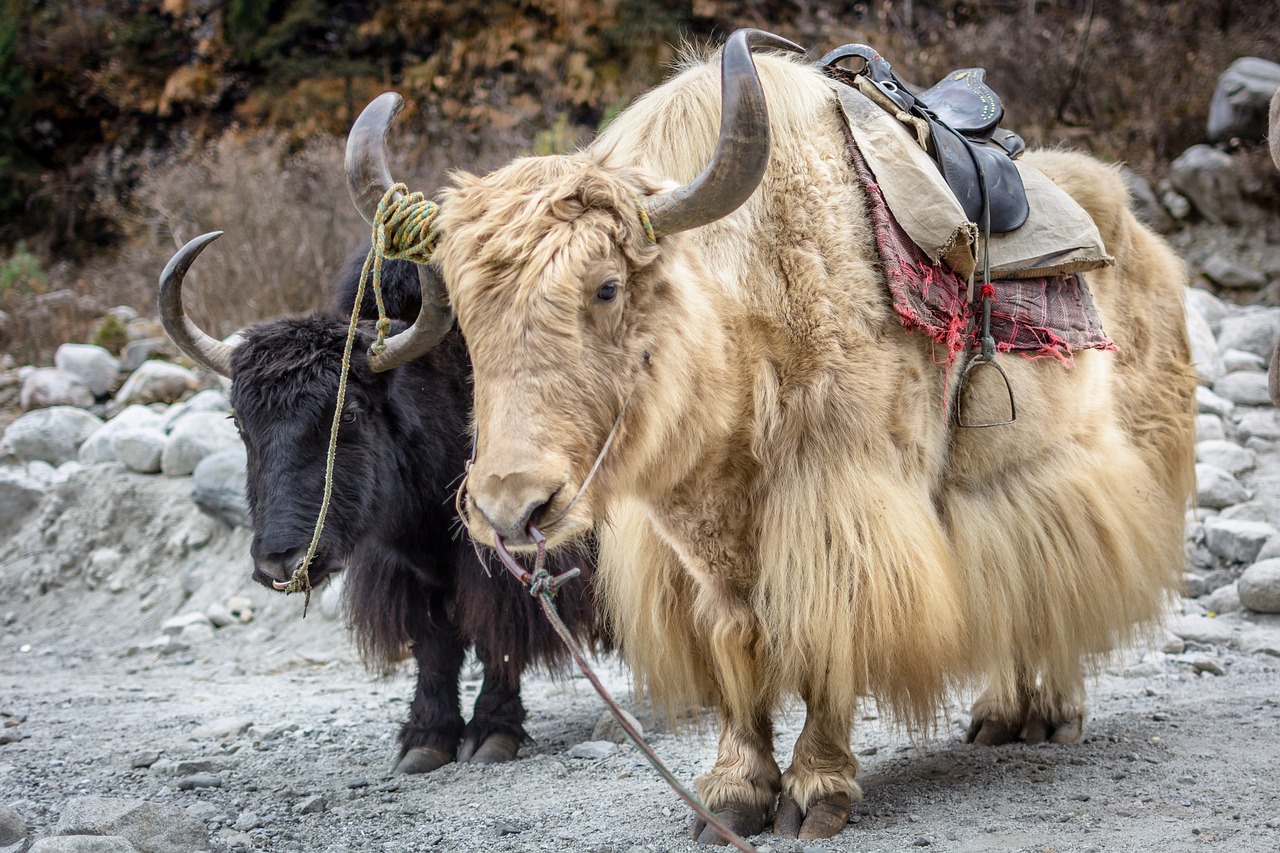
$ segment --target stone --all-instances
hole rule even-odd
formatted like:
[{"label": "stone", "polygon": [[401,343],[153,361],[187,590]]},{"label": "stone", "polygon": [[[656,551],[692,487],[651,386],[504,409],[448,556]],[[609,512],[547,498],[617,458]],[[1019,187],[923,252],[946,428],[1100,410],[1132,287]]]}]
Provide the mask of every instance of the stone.
[{"label": "stone", "polygon": [[1126,167],[1121,167],[1120,174],[1132,199],[1134,212],[1140,220],[1158,232],[1166,233],[1172,229],[1173,221],[1169,214],[1160,203],[1150,184],[1145,178]]},{"label": "stone", "polygon": [[[620,723],[608,709],[602,713],[593,730],[591,742],[609,742],[621,744],[630,742],[630,738]],[[636,718],[623,709],[622,714],[629,724],[643,737],[644,733],[644,728]]]},{"label": "stone", "polygon": [[176,424],[167,441],[161,458],[161,471],[168,476],[184,476],[192,473],[201,460],[219,451],[243,447],[236,428],[226,415],[212,412],[197,412],[184,417]]},{"label": "stone", "polygon": [[164,403],[173,403],[185,395],[196,390],[198,386],[198,379],[195,373],[182,366],[165,361],[149,360],[142,363],[129,377],[118,391],[115,398],[116,405],[121,407],[135,404]]},{"label": "stone", "polygon": [[1218,395],[1208,388],[1201,385],[1196,388],[1196,400],[1199,413],[1212,414],[1225,419],[1230,417],[1234,411],[1234,404]]},{"label": "stone", "polygon": [[169,635],[179,635],[189,626],[195,624],[203,624],[211,626],[210,620],[203,612],[193,611],[174,616],[162,622],[162,632]]},{"label": "stone", "polygon": [[213,625],[207,622],[202,622],[189,625],[184,628],[179,636],[182,642],[192,645],[196,645],[208,642],[215,637],[215,629]]},{"label": "stone", "polygon": [[607,741],[586,741],[574,745],[568,752],[569,757],[595,760],[607,758],[616,753],[618,749],[617,744]]},{"label": "stone", "polygon": [[1242,442],[1255,438],[1271,441],[1280,440],[1280,414],[1273,410],[1249,411],[1241,415],[1236,422],[1237,435]]},{"label": "stone", "polygon": [[1227,374],[1214,383],[1213,389],[1216,394],[1238,405],[1261,406],[1271,406],[1266,373],[1257,372],[1233,372]]},{"label": "stone", "polygon": [[231,412],[230,404],[225,394],[215,389],[207,389],[195,395],[189,400],[171,407],[164,417],[164,429],[166,433],[171,432],[184,416],[201,412],[213,412],[225,416]]},{"label": "stone", "polygon": [[1232,625],[1210,617],[1189,615],[1174,618],[1168,627],[1171,632],[1186,641],[1209,645],[1220,645],[1230,643],[1234,633]]},{"label": "stone", "polygon": [[1189,313],[1196,313],[1203,317],[1216,334],[1221,322],[1231,312],[1226,304],[1212,293],[1201,288],[1188,288],[1185,292],[1185,307]]},{"label": "stone", "polygon": [[131,470],[141,473],[158,473],[161,469],[161,459],[166,443],[166,437],[161,431],[150,428],[129,428],[116,431],[111,439],[111,450],[117,460]]},{"label": "stone", "polygon": [[6,539],[17,532],[26,518],[40,506],[46,492],[46,486],[22,471],[0,467],[0,540]]},{"label": "stone", "polygon": [[94,397],[84,382],[76,375],[57,368],[38,368],[27,374],[22,383],[19,398],[19,405],[24,411],[28,411],[56,406],[71,406],[79,408],[86,408],[94,404]]},{"label": "stone", "polygon": [[1170,188],[1161,192],[1160,199],[1162,205],[1174,220],[1179,221],[1187,220],[1193,210],[1189,198]]},{"label": "stone", "polygon": [[1215,252],[1204,260],[1201,271],[1204,276],[1219,287],[1230,290],[1249,289],[1257,289],[1267,285],[1267,278],[1261,271],[1241,263],[1220,252]]},{"label": "stone", "polygon": [[1197,441],[1212,440],[1224,440],[1226,435],[1225,429],[1222,418],[1214,414],[1198,414],[1195,421]]},{"label": "stone", "polygon": [[1242,605],[1252,611],[1264,613],[1280,613],[1280,559],[1267,559],[1255,563],[1247,568],[1237,581],[1238,594]]},{"label": "stone", "polygon": [[1197,486],[1197,501],[1200,506],[1219,509],[1249,500],[1250,493],[1228,472],[1218,467],[1198,462],[1195,467]]},{"label": "stone", "polygon": [[253,719],[245,717],[231,717],[218,719],[192,729],[188,737],[193,740],[225,740],[241,734],[248,730],[253,724]]},{"label": "stone", "polygon": [[119,374],[119,361],[104,347],[88,344],[64,343],[56,349],[54,361],[56,367],[80,378],[94,397],[99,398],[105,396],[116,382]]},{"label": "stone", "polygon": [[1259,561],[1276,558],[1280,558],[1280,536],[1274,536],[1265,542],[1259,553],[1255,558],[1255,561]]},{"label": "stone", "polygon": [[1203,598],[1202,603],[1210,613],[1219,614],[1236,612],[1240,610],[1242,606],[1239,597],[1237,585],[1235,582],[1222,586],[1211,592]]},{"label": "stone", "polygon": [[1191,348],[1192,363],[1202,383],[1212,385],[1224,377],[1227,372],[1218,343],[1207,321],[1194,311],[1187,311],[1186,322]]},{"label": "stone", "polygon": [[44,838],[37,841],[29,848],[28,853],[138,853],[139,849],[129,842],[126,837],[115,835],[71,835],[65,836]]},{"label": "stone", "polygon": [[191,853],[210,850],[207,831],[202,823],[185,814],[183,810],[175,806],[130,799],[87,797],[74,797],[66,802],[54,831],[57,836],[87,835],[122,836],[140,853]]},{"label": "stone", "polygon": [[216,774],[210,773],[196,773],[176,779],[175,786],[180,790],[189,790],[211,788],[218,788],[222,787],[222,778]]},{"label": "stone", "polygon": [[1222,352],[1223,365],[1228,373],[1241,371],[1254,372],[1264,372],[1267,368],[1267,362],[1256,354],[1233,348]]},{"label": "stone", "polygon": [[216,628],[221,628],[233,624],[236,620],[227,607],[220,603],[215,602],[206,608],[205,614],[209,622]]},{"label": "stone", "polygon": [[1241,563],[1253,563],[1266,540],[1280,532],[1272,525],[1257,521],[1241,520],[1220,517],[1206,522],[1204,526],[1207,546],[1212,553],[1226,560]]},{"label": "stone", "polygon": [[262,824],[261,818],[255,813],[251,811],[245,811],[240,814],[231,828],[242,833],[260,827]]},{"label": "stone", "polygon": [[176,348],[167,337],[147,337],[129,341],[121,350],[121,370],[131,373],[139,369],[145,362],[155,356],[163,356],[167,358],[176,355]]},{"label": "stone", "polygon": [[1221,440],[1202,440],[1196,444],[1196,461],[1212,465],[1227,471],[1234,475],[1238,475],[1255,467],[1257,463],[1257,454],[1232,442]]},{"label": "stone", "polygon": [[130,759],[130,767],[137,769],[145,769],[150,767],[160,760],[161,753],[157,750],[145,750],[135,754]]},{"label": "stone", "polygon": [[1206,219],[1214,223],[1232,225],[1241,223],[1247,219],[1242,184],[1242,176],[1232,157],[1224,152],[1207,145],[1191,146],[1170,164],[1170,184],[1189,200],[1194,208]]},{"label": "stone", "polygon": [[1253,500],[1243,503],[1234,505],[1221,510],[1218,517],[1228,519],[1270,523],[1270,512],[1265,502]]},{"label": "stone", "polygon": [[1227,317],[1221,321],[1218,334],[1218,341],[1221,349],[1239,349],[1269,361],[1280,338],[1280,309],[1275,308],[1253,307]]},{"label": "stone", "polygon": [[250,522],[246,494],[247,458],[245,448],[241,445],[209,454],[199,461],[192,472],[192,501],[205,513],[219,519],[231,527],[250,527]]},{"label": "stone", "polygon": [[1240,650],[1249,654],[1261,654],[1273,657],[1280,657],[1280,630],[1273,628],[1258,628],[1242,632],[1237,641],[1237,645]]},{"label": "stone", "polygon": [[1268,137],[1268,111],[1270,100],[1280,86],[1280,64],[1257,57],[1242,57],[1237,59],[1219,76],[1210,102],[1207,123],[1208,140],[1215,142],[1221,142],[1236,138],[1260,142]]},{"label": "stone", "polygon": [[76,459],[80,445],[104,423],[101,419],[79,408],[64,406],[58,406],[29,412],[14,420],[6,430],[0,444],[0,455],[11,454],[21,461],[43,460],[55,466]]},{"label": "stone", "polygon": [[82,444],[78,453],[78,461],[85,465],[117,461],[111,442],[115,434],[121,431],[132,429],[159,429],[162,422],[162,416],[146,406],[134,405],[123,409],[96,430]]},{"label": "stone", "polygon": [[316,794],[307,797],[296,804],[293,809],[294,813],[301,815],[319,813],[325,811],[328,806],[326,798],[320,794]]},{"label": "stone", "polygon": [[28,832],[25,820],[19,812],[8,806],[0,804],[0,848],[18,844],[27,838]]}]

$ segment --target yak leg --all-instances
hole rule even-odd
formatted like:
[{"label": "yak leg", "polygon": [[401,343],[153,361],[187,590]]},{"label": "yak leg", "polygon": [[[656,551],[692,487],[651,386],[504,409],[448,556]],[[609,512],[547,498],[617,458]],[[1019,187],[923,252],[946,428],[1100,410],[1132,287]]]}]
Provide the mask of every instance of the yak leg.
[{"label": "yak leg", "polygon": [[1081,737],[1084,714],[1083,698],[1084,694],[1083,673],[1078,664],[1066,672],[1045,674],[1038,678],[1026,667],[1019,668],[1013,690],[991,687],[974,704],[971,714],[971,723],[964,739],[966,743],[989,746],[995,746],[1021,741],[1030,744],[1049,742],[1062,744],[1075,742]]},{"label": "yak leg", "polygon": [[458,679],[467,646],[444,614],[445,607],[428,607],[412,632],[412,650],[418,665],[417,685],[408,720],[401,729],[399,736],[401,751],[393,771],[394,775],[430,772],[454,760],[455,753],[464,725],[459,705]]},{"label": "yak leg", "polygon": [[816,691],[807,689],[804,696],[807,712],[804,727],[795,744],[792,763],[783,776],[781,794],[774,826],[775,835],[806,840],[835,836],[848,823],[854,801],[861,798],[861,791],[855,781],[858,765],[849,745],[853,708],[835,707]]},{"label": "yak leg", "polygon": [[466,726],[458,756],[459,762],[478,764],[500,763],[514,760],[520,744],[527,736],[523,727],[526,711],[521,701],[519,675],[512,680],[502,667],[492,664],[492,653],[477,646],[477,654],[484,667],[484,680],[476,700],[471,720]]},{"label": "yak leg", "polygon": [[[763,671],[763,656],[757,648],[754,618],[743,608],[736,618],[731,617],[712,629],[710,644],[719,678],[721,731],[716,762],[712,769],[695,782],[699,798],[718,818],[743,837],[759,833],[771,818],[780,784],[780,771],[773,755],[773,735],[772,712],[776,691],[768,684]],[[728,842],[700,819],[694,823],[693,834],[699,843],[721,845]]]}]

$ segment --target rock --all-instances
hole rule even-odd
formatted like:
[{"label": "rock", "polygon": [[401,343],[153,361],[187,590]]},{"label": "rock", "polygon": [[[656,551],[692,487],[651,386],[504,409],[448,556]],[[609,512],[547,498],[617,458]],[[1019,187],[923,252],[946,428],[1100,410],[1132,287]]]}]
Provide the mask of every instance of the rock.
[{"label": "rock", "polygon": [[131,373],[136,371],[149,359],[157,355],[167,357],[176,356],[176,349],[167,337],[147,337],[129,341],[121,350],[121,369]]},{"label": "rock", "polygon": [[1205,616],[1183,616],[1173,619],[1168,627],[1171,632],[1184,640],[1207,645],[1220,645],[1229,643],[1233,635],[1233,629],[1231,625],[1220,620]]},{"label": "rock", "polygon": [[301,815],[319,813],[325,811],[328,806],[326,798],[320,794],[316,794],[307,797],[296,804],[293,809],[294,813]]},{"label": "rock", "polygon": [[184,629],[193,624],[203,624],[211,626],[209,619],[203,612],[193,611],[175,616],[165,620],[162,624],[163,633],[171,635],[177,635],[182,633]]},{"label": "rock", "polygon": [[1204,576],[1195,572],[1187,571],[1183,573],[1183,594],[1189,598],[1198,598],[1208,592],[1205,582]]},{"label": "rock", "polygon": [[1239,224],[1247,218],[1242,189],[1242,178],[1232,156],[1207,145],[1194,145],[1177,157],[1170,165],[1170,182],[1175,189],[1187,198],[1202,216],[1211,222],[1230,225]]},{"label": "rock", "polygon": [[1224,559],[1240,563],[1252,563],[1266,541],[1279,532],[1272,525],[1256,521],[1219,518],[1205,522],[1205,534],[1208,547],[1211,552]]},{"label": "rock", "polygon": [[1170,631],[1164,631],[1165,635],[1162,643],[1160,647],[1160,651],[1165,654],[1181,654],[1185,651],[1186,645],[1183,639]]},{"label": "rock", "polygon": [[1257,454],[1232,442],[1221,440],[1202,440],[1196,444],[1196,461],[1218,467],[1234,475],[1253,469],[1257,463]]},{"label": "rock", "polygon": [[1240,610],[1242,606],[1240,601],[1236,583],[1231,583],[1220,587],[1203,598],[1202,603],[1210,613],[1219,614],[1235,612]]},{"label": "rock", "polygon": [[232,596],[226,603],[229,611],[239,622],[246,623],[252,621],[254,617],[254,605],[251,599],[241,596]]},{"label": "rock", "polygon": [[1121,177],[1129,191],[1135,213],[1140,220],[1158,232],[1166,233],[1173,228],[1173,221],[1169,214],[1160,203],[1150,184],[1145,178],[1126,167],[1122,167],[1120,171]]},{"label": "rock", "polygon": [[1248,500],[1251,494],[1230,473],[1218,467],[1201,463],[1195,465],[1197,486],[1197,499],[1200,506],[1214,508],[1222,508]]},{"label": "rock", "polygon": [[0,445],[0,453],[10,453],[22,461],[43,460],[55,466],[76,459],[79,446],[103,424],[102,420],[79,408],[60,406],[29,412],[13,421],[6,430]]},{"label": "rock", "polygon": [[192,474],[192,501],[203,511],[232,527],[248,527],[250,522],[245,491],[246,485],[247,459],[244,447],[241,443],[239,447],[233,447],[210,454],[199,461]]},{"label": "rock", "polygon": [[101,426],[88,437],[79,449],[78,461],[85,465],[117,461],[111,446],[111,442],[115,434],[121,431],[132,429],[159,429],[162,422],[162,416],[146,406],[134,405],[125,408]]},{"label": "rock", "polygon": [[1214,440],[1224,440],[1226,435],[1225,428],[1221,417],[1214,414],[1198,414],[1195,419],[1197,441]]},{"label": "rock", "polygon": [[27,838],[28,832],[25,820],[19,812],[7,806],[0,804],[0,848],[18,844]]},{"label": "rock", "polygon": [[1238,405],[1265,406],[1271,405],[1266,374],[1259,372],[1234,372],[1227,374],[1213,384],[1213,389],[1216,394]]},{"label": "rock", "polygon": [[206,608],[205,614],[209,622],[216,628],[221,628],[233,624],[236,620],[227,607],[219,603],[215,602]]},{"label": "rock", "polygon": [[1255,563],[1247,568],[1237,581],[1238,594],[1241,604],[1250,610],[1263,613],[1280,613],[1280,559],[1267,559]]},{"label": "rock", "polygon": [[215,637],[215,630],[213,626],[206,622],[190,624],[184,628],[179,636],[182,642],[192,645],[197,645],[205,643],[211,640]]},{"label": "rock", "polygon": [[190,732],[189,738],[193,740],[225,740],[243,733],[253,725],[253,720],[246,717],[233,717],[231,718],[222,718],[197,727]]},{"label": "rock", "polygon": [[1252,372],[1263,372],[1268,368],[1265,360],[1255,354],[1232,348],[1222,352],[1223,363],[1227,372],[1247,371]]},{"label": "rock", "polygon": [[[602,713],[593,730],[592,737],[592,742],[610,742],[619,744],[628,743],[630,739],[622,726],[608,709]],[[644,733],[644,728],[636,718],[626,711],[622,710],[623,715],[631,726],[643,737]]]},{"label": "rock", "polygon": [[120,407],[137,404],[147,404],[157,402],[172,403],[198,387],[198,380],[195,373],[179,365],[163,361],[148,360],[142,363],[129,377],[117,393],[115,399],[116,405]]},{"label": "rock", "polygon": [[180,476],[192,473],[201,460],[219,451],[243,447],[235,426],[224,414],[209,412],[198,412],[184,417],[177,423],[169,436],[162,455],[161,469],[164,474],[170,476]]},{"label": "rock", "polygon": [[1193,365],[1202,383],[1210,385],[1214,384],[1226,375],[1226,368],[1216,339],[1207,321],[1194,311],[1188,311],[1186,324],[1191,346],[1191,353]]},{"label": "rock", "polygon": [[1237,349],[1252,353],[1265,360],[1269,361],[1280,338],[1280,309],[1255,307],[1227,317],[1221,321],[1218,336],[1220,349]]},{"label": "rock", "polygon": [[149,768],[160,760],[161,753],[157,750],[144,750],[131,757],[130,762],[130,767],[137,769],[142,769]]},{"label": "rock", "polygon": [[1179,221],[1187,220],[1193,210],[1190,200],[1180,193],[1170,188],[1161,192],[1160,199],[1162,205],[1174,220]]},{"label": "rock", "polygon": [[1280,558],[1280,536],[1275,536],[1268,540],[1263,546],[1259,553],[1255,558],[1255,561],[1259,561],[1276,558]]},{"label": "rock", "polygon": [[171,432],[180,420],[188,415],[200,412],[212,412],[225,416],[230,413],[230,404],[225,394],[220,391],[212,389],[207,389],[196,394],[189,400],[171,407],[164,417],[164,429],[166,433]]},{"label": "rock", "polygon": [[1271,98],[1280,86],[1280,64],[1256,57],[1243,57],[1234,61],[1219,77],[1210,102],[1207,126],[1208,138],[1214,142],[1224,142],[1234,137],[1259,142],[1267,138],[1268,124],[1268,109]]},{"label": "rock", "polygon": [[1261,288],[1267,284],[1267,277],[1256,269],[1240,263],[1219,252],[1215,252],[1204,261],[1201,270],[1204,276],[1219,287],[1232,290]]},{"label": "rock", "polygon": [[1266,504],[1262,501],[1252,500],[1244,503],[1238,504],[1225,508],[1217,516],[1222,519],[1226,519],[1259,522],[1270,522],[1270,513]]},{"label": "rock", "polygon": [[1230,312],[1226,304],[1215,295],[1205,289],[1190,287],[1185,292],[1186,311],[1196,313],[1203,317],[1216,334],[1221,322]]},{"label": "rock", "polygon": [[1196,387],[1196,399],[1199,413],[1213,414],[1225,419],[1230,417],[1234,411],[1234,404],[1202,385]]},{"label": "rock", "polygon": [[191,853],[209,850],[208,834],[203,824],[187,815],[179,807],[129,799],[75,797],[66,802],[54,831],[57,836],[88,835],[112,835],[125,837],[139,853]]},{"label": "rock", "polygon": [[607,741],[585,741],[571,747],[567,754],[572,758],[593,759],[601,759],[609,757],[616,753],[618,748],[617,744]]},{"label": "rock", "polygon": [[1237,434],[1240,440],[1245,441],[1255,438],[1271,441],[1280,440],[1280,414],[1273,410],[1262,410],[1243,413],[1236,422]]},{"label": "rock", "polygon": [[119,361],[106,349],[97,345],[67,343],[59,346],[55,353],[55,366],[80,378],[94,397],[104,397],[114,385],[119,375]]},{"label": "rock", "polygon": [[138,853],[139,849],[129,842],[126,837],[115,835],[72,835],[68,836],[44,838],[37,841],[29,849],[28,853]]},{"label": "rock", "polygon": [[231,828],[242,833],[259,827],[263,824],[260,818],[256,813],[249,811],[245,811],[240,814]]},{"label": "rock", "polygon": [[218,788],[222,787],[222,778],[216,774],[210,773],[197,773],[181,777],[175,781],[175,785],[180,790],[188,790],[210,788]]},{"label": "rock", "polygon": [[85,409],[94,403],[94,398],[87,385],[76,375],[57,368],[38,368],[27,374],[22,383],[19,399],[20,406],[24,411],[28,411],[56,406],[70,406]]},{"label": "rock", "polygon": [[111,438],[110,448],[117,460],[131,470],[141,473],[158,473],[161,469],[161,459],[166,443],[166,436],[158,430],[150,428],[127,428],[116,431]]},{"label": "rock", "polygon": [[1280,631],[1273,628],[1259,628],[1243,632],[1237,642],[1238,648],[1245,653],[1254,654],[1262,654],[1280,658]]},{"label": "rock", "polygon": [[45,494],[45,485],[21,471],[0,467],[0,540],[6,539],[17,531],[25,520],[41,503]]}]

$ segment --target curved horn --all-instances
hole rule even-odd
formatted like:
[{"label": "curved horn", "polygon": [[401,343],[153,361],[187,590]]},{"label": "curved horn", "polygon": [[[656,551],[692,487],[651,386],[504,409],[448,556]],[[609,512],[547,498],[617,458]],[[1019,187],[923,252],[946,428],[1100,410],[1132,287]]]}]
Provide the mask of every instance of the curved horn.
[{"label": "curved horn", "polygon": [[[387,164],[386,137],[392,123],[403,106],[403,100],[396,93],[384,93],[369,104],[357,119],[348,136],[345,158],[348,189],[355,207],[369,224],[373,226],[379,202],[393,183]],[[442,278],[429,266],[417,265],[421,294],[421,308],[418,316],[409,328],[386,341],[386,348],[382,353],[369,355],[369,367],[376,372],[386,371],[420,357],[439,343],[452,327],[454,319]]]},{"label": "curved horn", "polygon": [[763,47],[804,53],[803,48],[781,37],[756,29],[739,29],[729,37],[722,52],[722,113],[719,139],[709,164],[690,184],[652,197],[646,204],[645,209],[657,237],[695,228],[722,218],[740,207],[757,188],[768,164],[770,149],[770,132],[767,112],[760,80],[751,55],[751,47]]},{"label": "curved horn", "polygon": [[231,354],[234,347],[212,337],[197,327],[185,314],[182,297],[183,281],[190,266],[207,245],[222,235],[223,231],[215,231],[197,237],[185,244],[170,260],[160,275],[158,297],[162,327],[177,347],[195,362],[227,378],[231,377]]}]

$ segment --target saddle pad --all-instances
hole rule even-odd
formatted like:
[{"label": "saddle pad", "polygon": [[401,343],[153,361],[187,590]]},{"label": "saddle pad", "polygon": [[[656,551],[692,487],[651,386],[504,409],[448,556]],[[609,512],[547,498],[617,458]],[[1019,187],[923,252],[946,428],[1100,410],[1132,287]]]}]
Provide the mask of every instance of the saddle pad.
[{"label": "saddle pad", "polygon": [[[887,204],[907,235],[935,263],[944,263],[966,280],[978,269],[982,248],[978,225],[968,219],[935,164],[903,122],[911,119],[905,115],[896,118],[857,90],[835,81],[831,82],[852,135],[884,193]],[[1031,210],[1026,223],[1013,232],[992,235],[990,243],[991,276],[1000,279],[1046,276],[1082,272],[1115,263],[1106,251],[1096,227],[1082,207],[1041,172],[1016,160]]]},{"label": "saddle pad", "polygon": [[[945,364],[950,365],[959,353],[980,344],[980,331],[975,316],[976,303],[968,301],[968,282],[946,266],[932,261],[898,222],[856,142],[849,149],[864,189],[877,247],[897,315],[906,328],[919,332],[946,348]],[[1098,312],[1081,274],[1064,275],[994,280],[991,328],[998,352],[1014,352],[1030,358],[1051,357],[1072,366],[1074,351],[1082,349],[1117,350],[1115,345],[1103,330]]]}]

